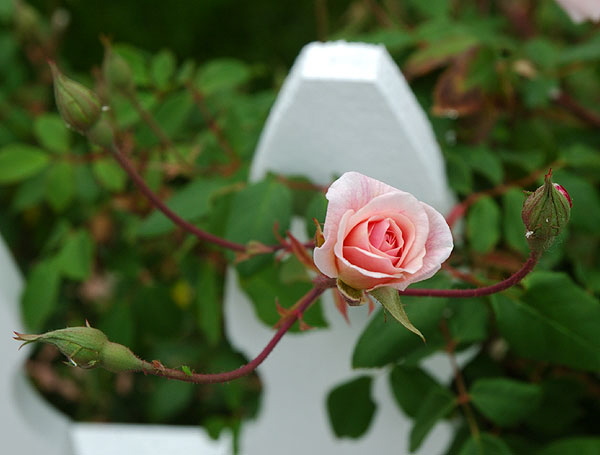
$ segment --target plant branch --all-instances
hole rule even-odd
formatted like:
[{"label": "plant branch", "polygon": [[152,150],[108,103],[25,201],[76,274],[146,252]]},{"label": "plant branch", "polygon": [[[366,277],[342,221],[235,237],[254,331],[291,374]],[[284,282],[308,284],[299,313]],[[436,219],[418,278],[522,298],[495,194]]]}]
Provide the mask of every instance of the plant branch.
[{"label": "plant branch", "polygon": [[187,373],[181,370],[168,368],[156,361],[152,362],[145,362],[144,373],[192,383],[218,383],[230,381],[241,377],[251,373],[267,358],[284,335],[320,295],[324,292],[326,288],[317,284],[314,288],[298,301],[297,306],[294,311],[290,311],[279,327],[277,331],[269,342],[256,358],[245,365],[235,370],[222,373],[210,374]]},{"label": "plant branch", "polygon": [[156,208],[166,215],[172,221],[178,226],[202,240],[207,241],[233,251],[242,252],[246,252],[247,248],[245,245],[229,241],[202,230],[182,218],[170,209],[147,185],[128,159],[120,151],[117,147],[113,145],[110,150],[117,161],[142,192],[152,204]]},{"label": "plant branch", "polygon": [[509,288],[517,284],[529,273],[533,270],[539,259],[539,255],[532,252],[527,260],[523,265],[520,270],[515,273],[508,278],[500,282],[493,285],[471,289],[407,289],[403,291],[399,291],[399,295],[412,296],[445,297],[456,298],[464,298],[477,297],[494,294]]},{"label": "plant branch", "polygon": [[600,128],[600,114],[594,112],[578,103],[576,100],[563,90],[561,90],[552,100],[558,105],[586,124],[595,128]]}]

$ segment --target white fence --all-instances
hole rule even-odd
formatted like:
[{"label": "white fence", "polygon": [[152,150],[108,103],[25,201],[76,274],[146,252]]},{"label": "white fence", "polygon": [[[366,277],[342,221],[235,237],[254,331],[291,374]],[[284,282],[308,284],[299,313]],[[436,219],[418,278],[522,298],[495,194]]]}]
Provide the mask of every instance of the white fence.
[{"label": "white fence", "polygon": [[[429,123],[397,67],[383,47],[363,44],[336,43],[312,43],[303,49],[285,83],[267,122],[253,163],[251,179],[258,180],[268,171],[307,176],[322,185],[346,171],[355,170],[407,191],[444,212],[450,207],[452,197],[447,187],[443,162]],[[350,308],[351,325],[347,325],[326,297],[325,312],[330,328],[301,334],[287,334],[272,354],[259,369],[265,386],[259,418],[244,425],[241,440],[241,455],[302,454],[353,454],[401,452],[406,449],[410,424],[395,404],[388,387],[385,372],[376,375],[373,393],[378,409],[369,432],[359,440],[338,440],[334,436],[326,416],[325,395],[335,385],[356,375],[350,368],[351,351],[368,318],[365,308]],[[5,366],[0,371],[0,438],[7,453],[59,455],[141,454],[150,455],[168,452],[223,455],[231,452],[231,436],[226,435],[218,441],[210,441],[201,428],[128,425],[76,424],[48,406],[27,383],[22,366],[28,350],[16,351],[17,343],[9,338],[13,330],[21,329],[18,314],[18,302],[22,281],[6,250],[0,246],[0,333],[4,334],[0,346],[0,355]],[[249,357],[254,357],[272,336],[272,330],[258,321],[251,304],[237,287],[235,273],[231,269],[227,282],[225,305],[227,335],[234,345]],[[441,423],[418,453],[432,455],[440,453],[449,441],[448,427]],[[435,355],[425,366],[441,380],[448,381],[450,372],[445,358]]]}]

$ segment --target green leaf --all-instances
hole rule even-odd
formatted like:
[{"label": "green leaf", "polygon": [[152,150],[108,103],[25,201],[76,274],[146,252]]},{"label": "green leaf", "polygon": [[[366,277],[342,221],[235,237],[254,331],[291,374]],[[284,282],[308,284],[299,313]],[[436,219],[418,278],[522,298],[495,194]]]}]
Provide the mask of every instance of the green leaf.
[{"label": "green leaf", "polygon": [[198,281],[196,291],[196,302],[198,327],[203,332],[211,346],[216,346],[222,338],[222,311],[221,288],[221,276],[216,266],[209,262],[202,262],[199,268]]},{"label": "green leaf", "polygon": [[535,454],[537,455],[600,455],[600,437],[575,437],[557,441],[552,443]]},{"label": "green leaf", "polygon": [[449,181],[449,184],[453,190],[462,195],[467,195],[473,192],[473,177],[471,168],[466,163],[457,153],[452,153],[448,152],[446,162],[447,173]]},{"label": "green leaf", "polygon": [[409,441],[409,450],[412,452],[418,449],[429,433],[434,427],[437,422],[448,415],[453,410],[456,405],[455,397],[447,390],[442,388],[436,388],[428,395],[424,397],[423,402],[416,415],[414,421],[410,434]]},{"label": "green leaf", "polygon": [[94,248],[93,241],[88,231],[84,230],[79,230],[70,234],[66,240],[57,256],[57,263],[62,274],[66,277],[74,280],[83,281],[89,277],[92,269],[94,254]]},{"label": "green leaf", "polygon": [[216,59],[211,61],[202,67],[196,80],[196,84],[201,91],[208,95],[223,90],[230,90],[246,82],[250,77],[250,72],[248,68],[243,62],[233,59],[224,58],[222,59]]},{"label": "green leaf", "polygon": [[143,51],[133,46],[125,44],[115,44],[112,49],[122,57],[123,57],[130,67],[133,75],[134,81],[136,85],[147,85],[150,80],[147,62],[147,54]]},{"label": "green leaf", "polygon": [[502,427],[510,427],[520,422],[537,408],[542,400],[543,394],[540,386],[503,378],[487,378],[477,380],[469,390],[469,394],[475,407],[484,415],[498,425]]},{"label": "green leaf", "polygon": [[[371,320],[361,335],[356,345],[353,353],[352,364],[354,368],[363,368],[380,367],[404,358],[423,348],[423,341],[393,321],[386,321],[382,310],[373,315]],[[408,297],[403,297],[406,312],[411,321],[422,331],[429,340],[428,345],[435,345],[434,340],[435,335],[439,332],[438,325],[446,305],[446,299],[430,297]],[[444,277],[440,275],[419,284],[414,287],[445,287],[448,283]]]},{"label": "green leaf", "polygon": [[481,254],[489,253],[497,243],[500,237],[500,211],[495,201],[490,196],[484,196],[474,203],[467,215],[467,231],[470,244],[473,250]]},{"label": "green leaf", "polygon": [[59,154],[63,154],[69,151],[71,142],[71,134],[64,122],[58,114],[46,113],[35,119],[33,127],[36,138],[40,145],[52,152]]},{"label": "green leaf", "polygon": [[426,340],[422,334],[410,321],[402,303],[401,302],[400,297],[397,290],[391,287],[380,287],[368,293],[378,302],[399,322],[407,329],[420,337],[425,344]]},{"label": "green leaf", "polygon": [[316,231],[316,227],[314,223],[315,218],[320,224],[324,223],[328,202],[323,193],[319,193],[315,195],[308,205],[305,217],[306,223],[305,225],[308,238],[314,238]]},{"label": "green leaf", "polygon": [[42,329],[49,316],[52,314],[56,306],[60,282],[59,270],[55,261],[50,259],[40,262],[32,268],[28,275],[27,280],[22,298],[22,309],[24,322],[29,329],[33,331],[38,331]]},{"label": "green leaf", "polygon": [[[136,328],[134,322],[134,317],[131,305],[124,301],[118,300],[111,304],[107,312],[103,314],[98,324],[97,328],[107,335],[110,340],[116,343],[122,344],[126,346],[130,346],[134,343]],[[111,302],[101,302],[105,305],[109,305]]]},{"label": "green leaf", "polygon": [[523,357],[552,362],[580,369],[591,371],[600,371],[600,305],[597,300],[580,288],[566,274],[546,272],[534,272],[526,281],[527,291],[520,301],[498,294],[492,296],[492,303],[500,332],[517,354]]},{"label": "green leaf", "polygon": [[453,340],[459,343],[471,343],[486,340],[488,333],[489,311],[484,298],[472,298],[468,299],[454,299],[448,309],[453,312],[448,323]]},{"label": "green leaf", "polygon": [[[198,219],[209,211],[211,206],[211,200],[217,190],[223,186],[223,182],[219,179],[210,179],[200,178],[179,189],[165,204],[182,218],[187,221],[193,221]],[[175,227],[174,223],[169,219],[159,210],[155,210],[139,225],[138,234],[144,237],[150,237],[167,233],[173,230]]]},{"label": "green leaf", "polygon": [[40,148],[18,143],[14,143],[5,146],[0,149],[0,184],[8,184],[20,181],[32,176],[43,170],[49,164],[49,156]]},{"label": "green leaf", "polygon": [[[193,101],[192,97],[188,91],[183,90],[172,93],[160,103],[153,114],[157,123],[168,137],[172,139],[180,132],[189,116],[193,106]],[[136,135],[140,145],[145,146],[152,146],[158,144],[159,140],[156,133],[146,124],[144,123],[140,125]]]},{"label": "green leaf", "polygon": [[[245,244],[252,240],[267,244],[273,244],[277,242],[273,230],[277,224],[279,232],[284,232],[288,229],[291,217],[292,194],[289,188],[274,180],[268,179],[248,186],[237,194],[234,198],[227,223],[225,237],[234,242]],[[237,269],[241,275],[248,275],[272,259],[264,255],[240,264]]]},{"label": "green leaf", "polygon": [[12,202],[12,207],[17,211],[22,211],[32,207],[43,201],[46,195],[46,179],[44,174],[39,174],[19,184],[18,188]]},{"label": "green leaf", "polygon": [[193,398],[194,392],[197,388],[194,384],[190,383],[175,381],[164,381],[155,381],[156,387],[151,394],[148,403],[148,412],[151,419],[158,422],[167,420],[173,417],[183,410],[189,405]]},{"label": "green leaf", "polygon": [[167,88],[174,74],[176,66],[176,62],[175,57],[170,50],[162,50],[152,59],[150,72],[153,80],[157,88],[162,89]]},{"label": "green leaf", "polygon": [[469,438],[460,451],[459,455],[513,455],[513,453],[507,445],[498,437],[487,433],[482,433],[477,439],[473,437]]},{"label": "green leaf", "polygon": [[367,431],[369,427],[376,409],[376,406],[371,397],[370,392],[372,382],[372,378],[365,376],[361,376],[349,382],[339,385],[330,392],[327,398],[327,406],[330,422],[337,437],[357,438],[363,435]]},{"label": "green leaf", "polygon": [[424,401],[424,397],[426,397],[434,391],[443,387],[434,379],[430,375],[420,368],[401,365],[396,365],[391,372],[389,377],[391,389],[398,404],[407,415],[411,417],[415,417]]},{"label": "green leaf", "polygon": [[64,210],[71,202],[75,194],[75,178],[73,165],[65,161],[61,161],[52,165],[49,170],[46,177],[46,190],[45,195],[48,202],[55,211],[60,212]]},{"label": "green leaf", "polygon": [[92,168],[93,174],[100,184],[110,191],[115,192],[120,192],[124,190],[127,180],[127,175],[123,169],[115,162],[110,158],[94,161]]},{"label": "green leaf", "polygon": [[[287,308],[291,306],[310,290],[310,283],[297,282],[293,283],[283,283],[280,279],[280,268],[275,263],[259,270],[253,274],[247,276],[239,275],[239,284],[252,301],[257,315],[265,324],[272,325],[279,321],[280,317],[276,306],[276,302],[280,304],[283,308]],[[309,325],[315,327],[323,327],[327,325],[324,319],[321,306],[318,302],[310,307],[308,311],[304,313],[303,320]],[[294,326],[293,330],[297,330]]]},{"label": "green leaf", "polygon": [[529,254],[529,247],[525,235],[525,228],[521,218],[521,214],[525,197],[523,191],[517,188],[512,188],[505,193],[502,197],[502,207],[503,209],[502,224],[504,238],[508,246],[525,255]]},{"label": "green leaf", "polygon": [[503,170],[500,158],[488,148],[483,146],[475,147],[463,147],[458,148],[458,154],[463,161],[471,168],[490,180],[490,182],[496,185],[500,184],[503,180]]}]

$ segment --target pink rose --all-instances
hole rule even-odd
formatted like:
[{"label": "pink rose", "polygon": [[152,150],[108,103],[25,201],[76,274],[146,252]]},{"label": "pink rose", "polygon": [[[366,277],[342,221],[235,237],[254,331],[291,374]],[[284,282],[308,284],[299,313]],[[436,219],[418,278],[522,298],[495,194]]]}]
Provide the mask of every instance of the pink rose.
[{"label": "pink rose", "polygon": [[579,23],[588,19],[594,21],[600,21],[600,0],[556,0],[557,2],[570,17],[572,21]]},{"label": "pink rose", "polygon": [[451,232],[443,216],[430,206],[417,200],[413,195],[356,172],[347,172],[330,186],[326,196],[329,202],[324,227],[325,243],[314,250],[314,262],[321,272],[331,278],[337,278],[355,289],[368,290],[383,286],[390,286],[402,291],[412,283],[429,278],[435,274],[452,251],[453,243]]}]

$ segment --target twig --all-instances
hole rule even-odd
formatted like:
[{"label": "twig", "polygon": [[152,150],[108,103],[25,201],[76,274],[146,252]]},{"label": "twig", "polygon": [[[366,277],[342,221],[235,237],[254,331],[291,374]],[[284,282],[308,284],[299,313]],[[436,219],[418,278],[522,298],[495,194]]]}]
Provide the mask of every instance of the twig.
[{"label": "twig", "polygon": [[229,241],[209,233],[200,229],[183,219],[169,208],[165,204],[147,185],[141,176],[140,176],[131,163],[120,151],[117,147],[113,145],[110,150],[117,161],[142,192],[154,206],[163,213],[177,225],[202,240],[207,241],[233,251],[246,252],[247,249],[245,245]]},{"label": "twig", "polygon": [[600,128],[600,114],[597,113],[581,105],[572,97],[563,90],[561,90],[556,96],[552,98],[553,102],[560,106],[585,123],[595,128]]},{"label": "twig", "polygon": [[326,288],[317,285],[302,298],[298,303],[296,309],[288,314],[273,337],[257,357],[245,365],[235,370],[222,373],[210,374],[187,373],[183,371],[164,367],[158,362],[147,362],[143,371],[148,374],[194,383],[218,383],[230,381],[241,377],[251,373],[267,358],[284,335],[320,295],[324,292]]}]

